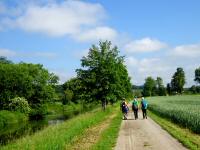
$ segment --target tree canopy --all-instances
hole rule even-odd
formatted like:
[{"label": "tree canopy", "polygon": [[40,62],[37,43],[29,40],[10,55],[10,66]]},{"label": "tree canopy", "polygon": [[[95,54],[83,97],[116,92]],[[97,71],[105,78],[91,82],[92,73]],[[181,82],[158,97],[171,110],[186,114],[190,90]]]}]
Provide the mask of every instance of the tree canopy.
[{"label": "tree canopy", "polygon": [[171,83],[172,91],[176,92],[181,94],[183,91],[183,87],[185,84],[186,83],[185,78],[185,74],[183,68],[177,68],[177,69],[173,76],[172,77]]},{"label": "tree canopy", "polygon": [[35,105],[41,104],[45,101],[51,100],[54,96],[55,92],[53,86],[57,83],[58,79],[58,77],[53,74],[48,72],[48,70],[44,69],[42,65],[38,64],[33,64],[21,63],[17,64],[11,63],[5,63],[5,61],[2,62],[4,63],[0,62],[0,109],[7,106],[9,102],[10,99],[17,97],[24,97],[32,107]]},{"label": "tree canopy", "polygon": [[[103,105],[107,102],[114,103],[118,99],[129,96],[131,93],[131,88],[130,77],[128,76],[128,72],[126,67],[124,64],[124,56],[119,56],[119,52],[117,47],[112,47],[111,42],[106,41],[104,42],[99,42],[99,46],[93,45],[89,50],[89,54],[81,59],[81,64],[82,68],[76,70],[77,74],[77,78],[71,80],[65,83],[64,86],[73,91],[75,91],[80,94],[79,98],[85,100],[83,101],[88,102],[101,101]],[[73,89],[68,85],[77,85]]]},{"label": "tree canopy", "polygon": [[200,84],[200,67],[196,69],[195,70],[195,77],[194,81],[195,81]]}]

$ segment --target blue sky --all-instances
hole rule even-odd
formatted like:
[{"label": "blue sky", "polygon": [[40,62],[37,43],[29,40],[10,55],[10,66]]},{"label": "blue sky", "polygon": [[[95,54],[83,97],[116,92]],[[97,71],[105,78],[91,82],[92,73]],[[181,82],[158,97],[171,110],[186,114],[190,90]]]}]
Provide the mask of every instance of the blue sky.
[{"label": "blue sky", "polygon": [[122,55],[126,55],[125,60],[129,73],[132,78],[132,83],[139,85],[143,84],[146,77],[152,75],[155,79],[158,75],[163,78],[165,84],[170,82],[171,78],[177,67],[183,67],[186,74],[187,87],[193,85],[194,73],[195,68],[200,67],[200,18],[199,20],[200,12],[200,0],[194,0],[189,1],[175,0],[162,1],[158,0],[130,0],[125,1],[103,0],[88,0],[82,1],[68,0],[0,0],[0,55],[17,62],[23,61],[33,63],[40,63],[60,77],[61,83],[76,75],[75,70],[80,67],[80,60],[82,56],[86,56],[88,51],[92,44],[97,44],[99,40],[111,40],[114,45],[117,45]]}]

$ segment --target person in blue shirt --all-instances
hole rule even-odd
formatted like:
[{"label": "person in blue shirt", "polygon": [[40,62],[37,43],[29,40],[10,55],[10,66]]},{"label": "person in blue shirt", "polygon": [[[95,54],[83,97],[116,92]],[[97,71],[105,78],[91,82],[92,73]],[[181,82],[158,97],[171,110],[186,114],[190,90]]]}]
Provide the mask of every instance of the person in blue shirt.
[{"label": "person in blue shirt", "polygon": [[146,118],[147,120],[147,110],[148,104],[144,97],[142,97],[141,106],[143,114],[143,119],[145,119]]},{"label": "person in blue shirt", "polygon": [[121,110],[123,114],[123,119],[126,120],[127,120],[127,116],[129,108],[128,110],[128,108],[127,101],[126,103],[125,98],[123,98],[123,100],[120,106],[121,108]]}]

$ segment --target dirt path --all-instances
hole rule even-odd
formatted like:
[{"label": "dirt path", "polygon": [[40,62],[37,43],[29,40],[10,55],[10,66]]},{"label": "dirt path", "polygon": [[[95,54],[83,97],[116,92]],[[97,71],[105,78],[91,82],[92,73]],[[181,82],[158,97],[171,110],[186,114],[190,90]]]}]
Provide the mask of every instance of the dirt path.
[{"label": "dirt path", "polygon": [[131,111],[128,115],[128,120],[123,120],[122,123],[118,138],[117,143],[115,150],[186,150],[186,148],[184,147],[175,139],[165,131],[157,124],[151,119],[150,118],[143,120],[142,117],[142,113],[143,112],[139,111],[139,119],[134,121],[133,117],[133,113]]}]

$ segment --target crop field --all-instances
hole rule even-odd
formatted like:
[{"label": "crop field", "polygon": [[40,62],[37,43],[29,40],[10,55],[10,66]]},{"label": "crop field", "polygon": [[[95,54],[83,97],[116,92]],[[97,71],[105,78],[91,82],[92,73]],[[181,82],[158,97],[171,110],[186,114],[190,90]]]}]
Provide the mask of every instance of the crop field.
[{"label": "crop field", "polygon": [[149,109],[158,115],[169,119],[175,123],[187,128],[191,130],[195,133],[200,133],[200,95],[184,95],[182,96],[174,96],[158,97],[154,97],[148,98],[149,104]]}]

